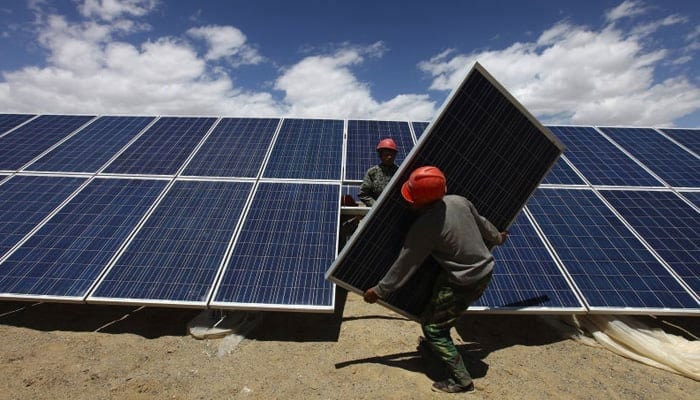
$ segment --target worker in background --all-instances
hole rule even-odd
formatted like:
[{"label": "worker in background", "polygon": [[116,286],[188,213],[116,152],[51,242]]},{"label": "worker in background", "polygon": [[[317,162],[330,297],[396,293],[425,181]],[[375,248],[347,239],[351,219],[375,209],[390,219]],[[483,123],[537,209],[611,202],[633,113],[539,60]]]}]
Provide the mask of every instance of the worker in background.
[{"label": "worker in background", "polygon": [[419,215],[408,231],[402,248],[393,264],[379,283],[364,293],[364,301],[374,303],[379,299],[384,298],[404,284],[430,255],[442,266],[428,304],[419,319],[424,336],[420,338],[419,349],[428,349],[443,361],[450,375],[448,379],[433,383],[433,390],[452,393],[474,391],[474,384],[461,356],[451,338],[450,331],[462,313],[482,295],[491,279],[494,261],[489,247],[504,244],[508,232],[501,232],[490,222],[479,214],[474,205],[464,197],[456,195],[446,195],[446,177],[436,166],[426,166],[415,169],[401,188],[401,195]]},{"label": "worker in background", "polygon": [[365,175],[358,194],[359,199],[368,207],[373,206],[375,202],[386,186],[398,168],[395,162],[396,155],[398,150],[396,144],[392,138],[385,138],[378,143],[376,150],[380,159],[380,163],[368,169]]}]

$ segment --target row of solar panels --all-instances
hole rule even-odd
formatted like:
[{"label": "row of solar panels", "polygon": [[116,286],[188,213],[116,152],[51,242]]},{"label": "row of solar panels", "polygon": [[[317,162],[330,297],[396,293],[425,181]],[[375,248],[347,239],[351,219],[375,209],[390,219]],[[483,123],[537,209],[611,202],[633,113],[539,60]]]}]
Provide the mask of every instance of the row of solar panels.
[{"label": "row of solar panels", "polygon": [[[227,308],[333,309],[333,287],[322,275],[335,258],[340,195],[357,187],[340,187],[342,175],[346,184],[361,179],[366,168],[377,161],[373,147],[381,137],[392,136],[407,153],[428,123],[393,121],[293,120],[242,118],[182,118],[55,116],[38,116],[0,114],[0,167],[7,177],[0,186],[1,221],[0,292],[4,298],[73,301],[117,302]],[[512,226],[510,244],[496,251],[499,269],[492,286],[480,303],[480,308],[531,311],[610,310],[659,313],[698,312],[699,238],[698,131],[640,128],[549,127],[569,147]],[[67,176],[78,171],[87,175]]]}]

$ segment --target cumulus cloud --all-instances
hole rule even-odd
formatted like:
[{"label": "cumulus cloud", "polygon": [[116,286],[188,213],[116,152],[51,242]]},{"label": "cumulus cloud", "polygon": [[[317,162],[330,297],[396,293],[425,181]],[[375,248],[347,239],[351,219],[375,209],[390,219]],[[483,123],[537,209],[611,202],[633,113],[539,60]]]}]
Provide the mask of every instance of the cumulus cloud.
[{"label": "cumulus cloud", "polygon": [[[636,25],[626,32],[610,23],[598,30],[563,22],[558,23],[545,31],[533,42],[516,43],[504,49],[460,54],[451,48],[419,64],[419,68],[432,76],[431,90],[450,90],[460,82],[476,60],[483,65],[527,108],[546,123],[633,125],[672,125],[674,120],[700,109],[700,88],[683,76],[657,81],[654,74],[656,69],[669,55],[669,50],[647,48],[641,38],[664,26],[684,22],[683,18],[672,16],[650,24]],[[607,16],[608,21],[630,18],[645,12],[641,3],[627,1],[609,12]],[[686,62],[690,56],[686,55],[677,62]]]},{"label": "cumulus cloud", "polygon": [[303,117],[307,116],[387,119],[430,119],[435,114],[435,105],[427,95],[418,95],[414,94],[400,95],[386,102],[380,102],[373,99],[368,84],[359,81],[352,71],[351,67],[362,63],[366,56],[380,56],[384,47],[382,43],[375,43],[366,47],[356,46],[348,46],[340,49],[331,54],[309,56],[284,71],[275,83],[275,89],[283,91],[289,114]]},{"label": "cumulus cloud", "polygon": [[265,59],[253,48],[246,44],[247,38],[239,29],[231,26],[205,26],[187,30],[187,34],[195,38],[201,39],[207,42],[209,48],[205,56],[205,60],[217,60],[222,58],[226,58],[230,60],[232,64],[236,66],[246,64],[259,64]]},{"label": "cumulus cloud", "polygon": [[81,15],[90,18],[98,18],[107,21],[113,21],[122,17],[134,16],[139,17],[146,15],[156,8],[158,0],[84,0],[83,3],[78,5],[78,9]]}]

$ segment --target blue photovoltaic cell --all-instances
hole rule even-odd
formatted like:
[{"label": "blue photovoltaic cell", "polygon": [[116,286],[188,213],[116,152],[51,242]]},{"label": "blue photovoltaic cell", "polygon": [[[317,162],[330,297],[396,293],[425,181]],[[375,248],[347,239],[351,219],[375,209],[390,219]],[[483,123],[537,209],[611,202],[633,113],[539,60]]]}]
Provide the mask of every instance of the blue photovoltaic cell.
[{"label": "blue photovoltaic cell", "polygon": [[509,229],[509,236],[506,245],[496,247],[493,253],[496,263],[492,280],[484,294],[473,306],[477,307],[484,307],[492,309],[563,308],[584,310],[584,307],[575,295],[573,290],[526,216],[522,212]]},{"label": "blue photovoltaic cell", "polygon": [[565,155],[571,162],[588,180],[593,185],[656,186],[662,186],[662,183],[655,178],[592,127],[549,126],[550,130],[567,146]]},{"label": "blue photovoltaic cell", "polygon": [[16,244],[75,190],[84,182],[85,178],[50,177],[39,176],[15,176],[0,186],[0,258]]},{"label": "blue photovoltaic cell", "polygon": [[700,160],[697,156],[690,153],[675,144],[651,128],[599,128],[670,185],[676,187],[700,187]]},{"label": "blue photovoltaic cell", "polygon": [[4,136],[0,137],[0,170],[17,170],[60,140],[92,119],[92,116],[76,116],[42,115],[23,126]]},{"label": "blue photovoltaic cell", "polygon": [[559,158],[553,167],[545,177],[541,183],[547,184],[570,185],[581,185],[585,183],[580,177],[563,158]]},{"label": "blue photovoltaic cell", "polygon": [[228,303],[290,307],[319,307],[330,308],[333,303],[333,285],[324,279],[324,272],[335,258],[338,232],[339,185],[276,183],[260,183],[215,296],[216,306],[224,306]]},{"label": "blue photovoltaic cell", "polygon": [[413,129],[416,137],[418,139],[420,138],[425,130],[428,126],[430,122],[412,122]]},{"label": "blue photovoltaic cell", "polygon": [[78,298],[84,297],[120,246],[164,187],[167,182],[158,180],[95,179],[0,265],[0,293],[6,295],[22,295],[26,297],[51,296]]},{"label": "blue photovoltaic cell", "polygon": [[237,118],[223,118],[212,132],[185,169],[182,175],[201,176],[234,177],[257,177],[274,134],[279,123],[279,119]]},{"label": "blue photovoltaic cell", "polygon": [[700,214],[673,192],[649,191],[601,191],[601,193],[641,236],[695,292],[696,296],[700,296],[700,230]]},{"label": "blue photovoltaic cell", "polygon": [[0,136],[9,130],[17,126],[35,116],[34,115],[20,114],[0,114]]},{"label": "blue photovoltaic cell", "polygon": [[140,300],[157,300],[179,302],[200,302],[205,306],[242,210],[253,183],[200,181],[177,181],[153,212],[123,253],[102,280],[88,300],[99,298],[119,299],[136,303]]},{"label": "blue photovoltaic cell", "polygon": [[94,121],[87,127],[29,166],[26,170],[39,171],[86,172],[95,172],[111,158],[137,134],[152,121],[153,117],[137,117],[114,116],[110,117],[102,117]]},{"label": "blue photovoltaic cell", "polygon": [[164,117],[157,121],[116,159],[105,169],[106,173],[172,175],[176,173],[199,142],[217,119],[213,118]]},{"label": "blue photovoltaic cell", "polygon": [[279,133],[264,173],[265,178],[317,179],[340,180],[342,155],[343,133],[343,120],[302,119],[285,119]]},{"label": "blue photovoltaic cell", "polygon": [[681,194],[692,202],[695,206],[700,208],[700,192],[681,192]]},{"label": "blue photovoltaic cell", "polygon": [[697,154],[695,155],[700,155],[700,129],[661,129],[662,133],[663,132],[678,142],[691,150]]},{"label": "blue photovoltaic cell", "polygon": [[591,308],[618,309],[698,309],[698,303],[662,265],[605,205],[591,190],[558,189],[541,189],[536,191],[527,206]]},{"label": "blue photovoltaic cell", "polygon": [[400,165],[414,145],[408,122],[386,121],[348,120],[345,179],[350,180],[362,180],[367,170],[380,162],[376,148],[380,140],[386,138],[391,138],[395,141],[398,151],[395,161],[395,165]]}]

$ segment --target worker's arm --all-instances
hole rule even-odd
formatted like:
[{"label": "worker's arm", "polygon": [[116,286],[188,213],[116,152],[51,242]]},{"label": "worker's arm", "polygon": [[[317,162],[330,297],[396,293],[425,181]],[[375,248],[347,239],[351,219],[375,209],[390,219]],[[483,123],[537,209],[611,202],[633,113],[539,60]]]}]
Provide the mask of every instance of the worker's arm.
[{"label": "worker's arm", "polygon": [[479,213],[475,206],[470,201],[469,205],[470,209],[484,241],[489,247],[502,244],[505,242],[508,231],[501,232],[487,219],[479,214]]}]

